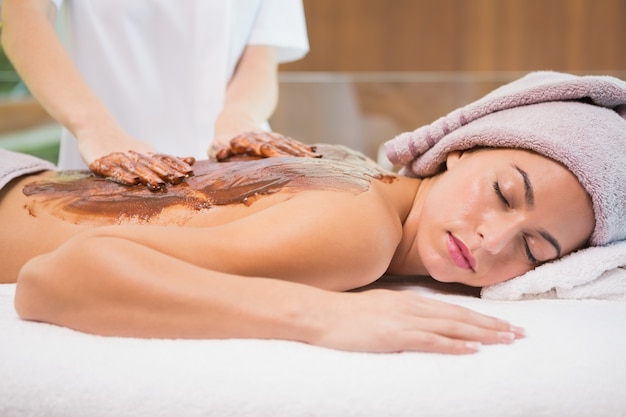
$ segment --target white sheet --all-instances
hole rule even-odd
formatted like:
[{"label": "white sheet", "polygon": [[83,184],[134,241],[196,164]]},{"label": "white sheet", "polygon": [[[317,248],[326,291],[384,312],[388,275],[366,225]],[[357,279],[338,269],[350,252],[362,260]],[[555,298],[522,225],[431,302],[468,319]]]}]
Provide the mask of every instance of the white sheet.
[{"label": "white sheet", "polygon": [[[416,353],[386,354],[347,353],[286,341],[236,340],[147,340],[97,337],[50,325],[19,320],[12,307],[14,285],[3,284],[0,288],[0,417],[35,416],[39,417],[212,416],[298,417],[303,416],[424,416],[573,417],[626,416],[626,303],[613,301],[572,300],[492,301],[456,294],[448,294],[431,285],[413,285],[412,289],[507,319],[526,328],[528,337],[509,346],[487,346],[475,355],[457,356]],[[396,288],[406,285],[392,282],[384,285]]]}]

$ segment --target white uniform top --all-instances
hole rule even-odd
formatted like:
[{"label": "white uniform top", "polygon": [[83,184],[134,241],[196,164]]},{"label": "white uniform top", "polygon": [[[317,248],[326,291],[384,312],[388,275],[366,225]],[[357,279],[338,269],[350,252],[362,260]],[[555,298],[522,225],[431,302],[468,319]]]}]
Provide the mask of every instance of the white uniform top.
[{"label": "white uniform top", "polygon": [[[302,0],[53,0],[60,12],[66,32],[62,34],[70,54],[87,82],[112,113],[123,129],[135,138],[151,143],[157,151],[178,156],[193,156],[204,160],[213,138],[215,120],[222,107],[227,84],[246,45],[259,44],[276,46],[279,63],[295,60],[304,56],[309,50]],[[85,168],[74,137],[65,130],[61,140],[59,167],[63,169]]]}]

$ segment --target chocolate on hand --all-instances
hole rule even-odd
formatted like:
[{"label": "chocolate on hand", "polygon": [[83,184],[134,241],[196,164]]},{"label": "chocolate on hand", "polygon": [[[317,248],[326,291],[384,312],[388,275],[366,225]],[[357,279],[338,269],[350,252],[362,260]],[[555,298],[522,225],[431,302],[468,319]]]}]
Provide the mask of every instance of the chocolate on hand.
[{"label": "chocolate on hand", "polygon": [[195,163],[195,159],[191,157],[182,158],[161,154],[142,154],[131,150],[127,153],[115,152],[102,157],[96,160],[89,165],[90,170],[95,174],[124,185],[134,185],[143,184],[152,191],[164,190],[168,184],[178,184],[182,182],[189,176],[193,174],[193,170],[191,166]]},{"label": "chocolate on hand", "polygon": [[315,153],[315,147],[304,144],[296,140],[278,133],[270,132],[247,132],[230,139],[230,147],[218,149],[215,156],[218,161],[227,161],[233,158],[243,157],[264,158],[282,156],[309,157],[318,158],[323,155]]}]

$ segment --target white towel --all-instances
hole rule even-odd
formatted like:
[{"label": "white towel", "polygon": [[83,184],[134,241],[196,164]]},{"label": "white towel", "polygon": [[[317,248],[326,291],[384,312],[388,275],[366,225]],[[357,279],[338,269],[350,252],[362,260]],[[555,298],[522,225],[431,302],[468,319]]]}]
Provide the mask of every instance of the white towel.
[{"label": "white towel", "polygon": [[48,170],[54,169],[55,167],[52,163],[30,155],[15,152],[0,148],[0,190],[13,179],[23,175]]},{"label": "white towel", "polygon": [[575,252],[555,261],[540,266],[523,275],[505,282],[485,287],[481,290],[481,297],[485,299],[500,300],[516,300],[546,298],[626,300],[626,241],[620,241],[607,246],[591,247]]}]

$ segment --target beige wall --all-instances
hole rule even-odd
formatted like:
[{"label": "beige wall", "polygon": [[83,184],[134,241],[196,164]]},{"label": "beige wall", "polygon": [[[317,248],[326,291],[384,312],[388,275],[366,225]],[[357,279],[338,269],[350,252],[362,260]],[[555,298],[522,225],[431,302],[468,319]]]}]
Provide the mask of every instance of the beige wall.
[{"label": "beige wall", "polygon": [[303,60],[282,66],[280,101],[271,126],[276,130],[307,142],[341,142],[376,157],[380,144],[401,132],[414,129],[478,98],[500,85],[512,80],[529,71],[546,69],[578,73],[606,73],[626,78],[626,0],[304,0],[311,51]]},{"label": "beige wall", "polygon": [[[380,143],[401,132],[414,129],[482,96],[494,88],[530,70],[548,69],[573,72],[612,73],[626,80],[626,0],[304,0],[311,50],[307,57],[297,62],[281,66],[280,104],[271,120],[272,129],[309,143],[320,142],[343,143],[376,157]],[[11,109],[0,107],[0,132],[50,122],[42,109],[33,101],[11,104]]]},{"label": "beige wall", "polygon": [[626,0],[304,0],[311,50],[308,56],[301,61],[283,66],[287,71],[507,71],[549,69],[568,71],[607,70],[626,70]]}]

